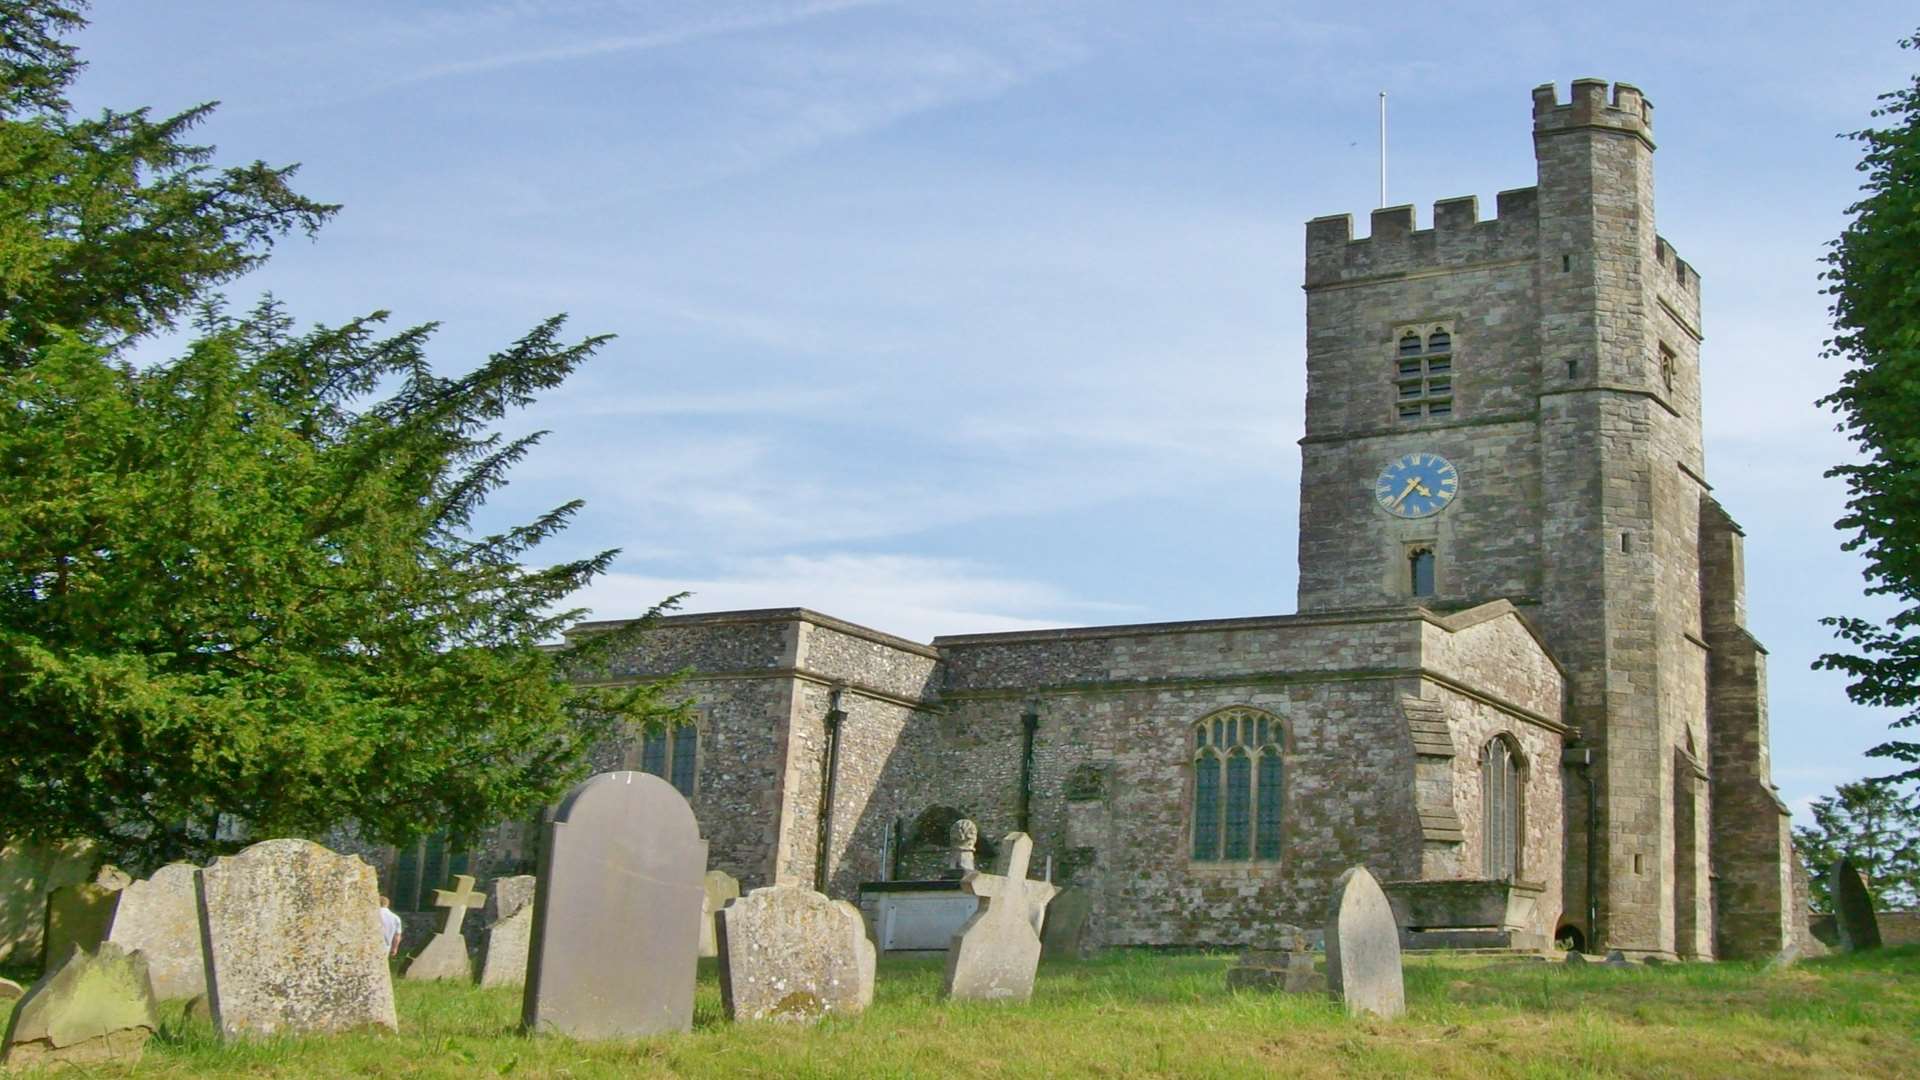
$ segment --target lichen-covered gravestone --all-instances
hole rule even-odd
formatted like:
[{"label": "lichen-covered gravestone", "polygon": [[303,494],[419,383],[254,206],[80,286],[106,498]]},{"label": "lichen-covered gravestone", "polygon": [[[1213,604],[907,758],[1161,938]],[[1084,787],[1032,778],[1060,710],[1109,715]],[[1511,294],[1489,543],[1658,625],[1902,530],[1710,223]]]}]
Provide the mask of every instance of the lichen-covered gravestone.
[{"label": "lichen-covered gravestone", "polygon": [[739,881],[723,870],[709,870],[704,879],[705,896],[700,931],[700,957],[713,957],[718,955],[717,940],[715,934],[714,914],[740,895]]},{"label": "lichen-covered gravestone", "polygon": [[523,1025],[531,1032],[557,1032],[581,1039],[618,1039],[691,1029],[706,848],[690,806],[669,782],[646,773],[623,771],[600,774],[577,786],[565,797],[548,825],[533,906],[532,936],[523,1003]]},{"label": "lichen-covered gravestone", "polygon": [[1364,1014],[1391,1019],[1405,1014],[1404,986],[1398,927],[1387,897],[1374,876],[1361,865],[1347,870],[1335,884],[1325,935],[1328,992],[1344,1002],[1348,1015]]},{"label": "lichen-covered gravestone", "polygon": [[535,879],[531,874],[495,879],[486,910],[491,914],[481,978],[482,987],[522,987],[525,981],[532,922]]},{"label": "lichen-covered gravestone", "polygon": [[63,886],[49,894],[47,904],[43,972],[55,971],[77,949],[94,949],[103,942],[121,893],[131,883],[131,877],[111,865],[100,867],[90,881]]},{"label": "lichen-covered gravestone", "polygon": [[474,878],[470,875],[455,875],[453,889],[435,889],[434,904],[445,911],[441,928],[407,967],[403,978],[416,981],[450,980],[473,982],[473,968],[462,927],[466,911],[486,904],[486,896],[474,890]]},{"label": "lichen-covered gravestone", "polygon": [[316,843],[296,838],[257,842],[236,855],[220,858],[198,871],[202,940],[207,960],[210,1011],[216,1032],[226,1039],[397,1026],[391,979],[379,914],[379,896],[375,871],[355,856],[340,855]]},{"label": "lichen-covered gravestone", "polygon": [[764,1020],[809,1023],[828,1015],[856,1015],[871,1004],[876,950],[865,934],[864,922],[855,906],[798,886],[778,885],[753,890],[721,909],[716,922],[722,1002],[729,1017],[737,1021]]},{"label": "lichen-covered gravestone", "polygon": [[0,1063],[9,1069],[137,1062],[158,1023],[146,962],[142,956],[106,942],[94,950],[75,950],[58,969],[35,983],[17,1003],[0,1047]]},{"label": "lichen-covered gravestone", "polygon": [[966,891],[981,898],[982,904],[952,938],[946,969],[945,993],[949,998],[1027,1001],[1031,996],[1042,945],[1034,926],[1058,888],[1051,884],[1026,879],[1033,844],[1026,833],[1014,832],[1003,838],[996,874],[973,871],[961,880]]},{"label": "lichen-covered gravestone", "polygon": [[1850,857],[1844,856],[1834,862],[1830,870],[1828,880],[1840,943],[1844,950],[1850,952],[1879,948],[1882,943],[1877,918],[1869,891],[1859,870]]},{"label": "lichen-covered gravestone", "polygon": [[129,951],[139,950],[146,959],[155,997],[160,1000],[191,998],[206,992],[206,979],[195,882],[196,867],[188,863],[173,863],[159,869],[151,878],[134,882],[122,889],[105,939]]}]

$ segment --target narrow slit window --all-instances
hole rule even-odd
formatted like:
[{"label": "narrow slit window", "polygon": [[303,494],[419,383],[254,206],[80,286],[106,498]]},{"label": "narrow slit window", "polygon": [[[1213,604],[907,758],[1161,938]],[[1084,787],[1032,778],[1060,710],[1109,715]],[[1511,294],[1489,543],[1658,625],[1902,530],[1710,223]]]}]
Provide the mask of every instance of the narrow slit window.
[{"label": "narrow slit window", "polygon": [[1427,597],[1435,594],[1435,552],[1430,548],[1418,548],[1409,553],[1409,563],[1411,594],[1416,597]]}]

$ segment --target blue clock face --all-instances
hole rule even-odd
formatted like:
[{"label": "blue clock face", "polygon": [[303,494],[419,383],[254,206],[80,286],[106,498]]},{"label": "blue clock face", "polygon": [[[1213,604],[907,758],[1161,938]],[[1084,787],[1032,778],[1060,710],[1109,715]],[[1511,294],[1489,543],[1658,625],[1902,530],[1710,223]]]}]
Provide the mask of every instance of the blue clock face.
[{"label": "blue clock face", "polygon": [[1393,515],[1405,518],[1422,518],[1438,513],[1452,501],[1458,489],[1458,475],[1454,465],[1441,456],[1432,452],[1416,451],[1387,464],[1374,484],[1374,496],[1381,507]]}]

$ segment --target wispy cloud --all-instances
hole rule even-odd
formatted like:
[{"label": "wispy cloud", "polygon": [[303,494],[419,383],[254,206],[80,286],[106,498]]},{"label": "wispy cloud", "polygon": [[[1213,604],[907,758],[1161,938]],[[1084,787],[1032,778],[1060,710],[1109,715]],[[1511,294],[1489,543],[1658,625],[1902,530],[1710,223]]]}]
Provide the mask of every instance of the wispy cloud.
[{"label": "wispy cloud", "polygon": [[600,578],[569,602],[592,609],[596,618],[634,617],[667,596],[687,590],[693,593],[681,610],[692,612],[802,606],[913,640],[928,641],[941,634],[1005,631],[1118,620],[1132,612],[1128,607],[1075,598],[1051,584],[1002,574],[971,561],[890,554],[847,554],[788,556],[740,561],[694,581],[634,572],[614,572]]}]

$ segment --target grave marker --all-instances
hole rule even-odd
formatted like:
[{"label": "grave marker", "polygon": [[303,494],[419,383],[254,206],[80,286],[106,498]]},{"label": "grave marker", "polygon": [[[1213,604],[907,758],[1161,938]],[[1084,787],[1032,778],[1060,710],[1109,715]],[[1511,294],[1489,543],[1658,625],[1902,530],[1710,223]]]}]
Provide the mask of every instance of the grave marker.
[{"label": "grave marker", "polygon": [[1845,951],[1854,952],[1878,948],[1882,943],[1877,917],[1863,876],[1850,857],[1843,856],[1831,865],[1828,881],[1840,944]]},{"label": "grave marker", "polygon": [[216,1030],[224,1040],[311,1032],[326,1033],[369,1027],[397,1028],[392,985],[380,915],[376,873],[356,856],[342,855],[305,839],[274,839],[253,844],[236,855],[219,858],[196,873],[208,983],[209,1010]]},{"label": "grave marker", "polygon": [[715,933],[715,914],[740,895],[739,881],[723,870],[708,870],[704,880],[704,898],[700,932],[700,957],[713,957],[718,955],[717,941]]},{"label": "grave marker", "polygon": [[729,1017],[737,1021],[768,1020],[811,1024],[826,1015],[854,1015],[871,1004],[876,950],[865,934],[864,922],[855,906],[799,886],[780,885],[752,890],[719,911],[717,925],[722,1001]]},{"label": "grave marker", "polygon": [[1398,928],[1388,899],[1375,878],[1364,866],[1356,866],[1345,872],[1335,884],[1325,935],[1328,991],[1344,1003],[1349,1015],[1366,1014],[1389,1019],[1405,1014],[1404,987]]},{"label": "grave marker", "polygon": [[158,1022],[145,958],[106,942],[96,949],[74,950],[60,967],[34,984],[15,1005],[4,1039],[0,1041],[0,1064],[8,1068],[54,1068],[68,1065],[131,1064],[138,1061]]},{"label": "grave marker", "polygon": [[483,906],[487,901],[486,896],[473,889],[474,877],[465,874],[455,876],[453,889],[435,889],[434,904],[445,911],[441,928],[407,967],[404,978],[415,981],[427,981],[448,979],[469,982],[473,981],[473,969],[462,927],[466,910]]},{"label": "grave marker", "polygon": [[1026,879],[1033,843],[1026,833],[1015,832],[1003,838],[996,874],[973,871],[961,880],[964,890],[982,899],[981,906],[953,937],[946,966],[945,993],[948,998],[988,1000],[1029,1000],[1042,945],[1035,928],[1036,920],[1059,889],[1050,883]]},{"label": "grave marker", "polygon": [[691,1028],[706,850],[690,805],[669,782],[646,773],[623,771],[600,774],[575,787],[561,803],[548,825],[532,910],[532,932],[523,1003],[523,1024],[530,1032],[560,1032],[581,1039],[629,1038]]},{"label": "grave marker", "polygon": [[133,882],[121,891],[105,938],[128,951],[139,950],[145,958],[156,999],[162,1000],[189,998],[206,992],[205,962],[199,923],[198,899],[195,889],[196,866],[182,862],[162,866],[151,878]]}]

